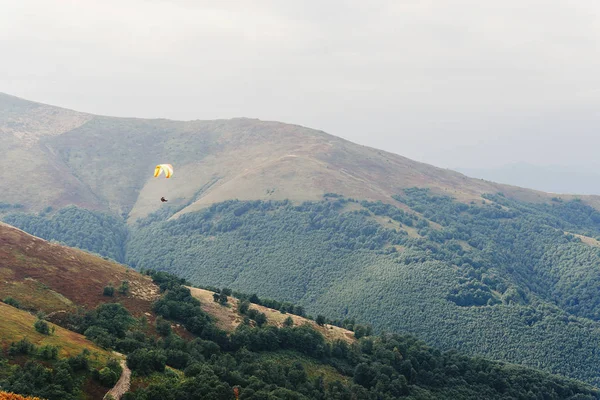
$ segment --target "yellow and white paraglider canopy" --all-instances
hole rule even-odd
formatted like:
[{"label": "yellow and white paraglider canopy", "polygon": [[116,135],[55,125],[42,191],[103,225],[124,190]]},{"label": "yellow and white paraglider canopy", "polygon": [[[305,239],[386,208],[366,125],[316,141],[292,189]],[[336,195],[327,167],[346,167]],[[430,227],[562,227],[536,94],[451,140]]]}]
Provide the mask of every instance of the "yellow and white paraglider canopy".
[{"label": "yellow and white paraglider canopy", "polygon": [[170,178],[173,174],[173,168],[171,164],[160,164],[155,167],[154,177],[158,177],[163,171],[166,178]]}]

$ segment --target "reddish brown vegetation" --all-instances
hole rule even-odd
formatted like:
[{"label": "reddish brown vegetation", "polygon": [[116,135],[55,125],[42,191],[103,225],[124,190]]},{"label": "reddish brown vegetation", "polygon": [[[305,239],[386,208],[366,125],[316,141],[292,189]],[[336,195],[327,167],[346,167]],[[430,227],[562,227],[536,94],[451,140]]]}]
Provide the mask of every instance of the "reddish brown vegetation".
[{"label": "reddish brown vegetation", "polygon": [[[9,290],[25,283],[37,282],[41,284],[39,296],[47,298],[41,304],[54,305],[48,309],[41,308],[46,312],[58,311],[56,299],[62,295],[66,299],[62,301],[65,309],[80,306],[91,309],[105,302],[120,302],[133,314],[138,317],[150,311],[151,304],[159,295],[158,289],[147,276],[142,275],[122,265],[111,262],[85,252],[45,241],[8,225],[0,223],[0,296],[10,295],[24,302],[24,306],[28,306],[26,293],[23,293],[23,300]],[[117,289],[113,298],[103,295],[103,288],[111,283],[117,288],[124,281],[128,281],[130,289],[127,296],[119,294]]]},{"label": "reddish brown vegetation", "polygon": [[0,392],[0,400],[41,400],[40,398],[36,397],[26,397],[16,394],[5,392]]}]

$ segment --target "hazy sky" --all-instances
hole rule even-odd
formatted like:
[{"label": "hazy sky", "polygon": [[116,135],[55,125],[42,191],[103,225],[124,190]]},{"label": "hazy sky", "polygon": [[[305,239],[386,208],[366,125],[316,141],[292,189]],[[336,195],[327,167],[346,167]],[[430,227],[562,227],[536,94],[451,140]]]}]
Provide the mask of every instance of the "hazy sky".
[{"label": "hazy sky", "polygon": [[197,0],[0,0],[0,91],[42,102],[104,115],[193,119],[212,119],[244,116],[306,125],[355,141],[444,167],[496,166],[521,161],[537,164],[600,165],[600,0],[374,0],[370,1],[302,0],[201,1]]}]

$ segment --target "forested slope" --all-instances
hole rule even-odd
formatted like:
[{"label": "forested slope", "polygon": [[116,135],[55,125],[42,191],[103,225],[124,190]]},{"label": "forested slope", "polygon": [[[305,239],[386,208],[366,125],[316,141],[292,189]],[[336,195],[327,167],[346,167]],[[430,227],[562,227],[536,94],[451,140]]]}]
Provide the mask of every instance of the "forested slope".
[{"label": "forested slope", "polygon": [[[599,212],[581,202],[556,199],[544,204],[519,202],[497,194],[467,205],[420,189],[410,189],[395,196],[402,209],[382,203],[354,200],[331,194],[321,201],[296,205],[290,202],[231,201],[214,205],[202,211],[170,218],[178,207],[168,207],[129,228],[127,249],[103,250],[105,240],[87,249],[98,253],[124,251],[126,262],[138,269],[152,268],[174,272],[198,285],[228,286],[235,289],[297,303],[313,315],[322,314],[338,320],[353,316],[359,321],[372,324],[376,331],[410,332],[443,349],[454,349],[536,367],[597,383],[600,339],[598,292],[600,255],[595,237],[599,235]],[[81,211],[71,210],[42,218],[13,213],[7,220],[34,229],[55,225],[60,218],[67,225],[68,215],[81,216]],[[76,236],[78,224],[74,224],[69,236]]]},{"label": "forested slope", "polygon": [[[194,297],[185,280],[163,272],[145,271],[146,277],[134,271],[124,273],[133,285],[107,291],[109,277],[120,278],[123,267],[79,251],[52,244],[5,225],[1,225],[0,260],[3,266],[0,291],[5,291],[11,284],[32,280],[38,284],[40,290],[3,297],[0,310],[3,322],[0,326],[0,388],[24,396],[37,396],[48,400],[101,399],[123,372],[111,349],[123,354],[132,372],[130,390],[122,397],[127,400],[175,400],[199,398],[230,400],[238,393],[240,399],[349,399],[365,400],[418,399],[502,399],[506,398],[599,399],[600,391],[586,384],[532,369],[438,350],[408,335],[386,334],[374,336],[349,320],[343,322],[353,325],[355,339],[330,335],[326,317],[318,316],[315,323],[286,313],[304,313],[301,306],[237,292],[235,300],[230,289],[218,289],[206,300],[206,290],[191,289],[202,293],[200,301]],[[47,314],[56,304],[31,300],[33,295],[45,299],[53,295],[72,300],[68,307]],[[239,314],[240,324],[226,331],[219,328],[219,318]],[[78,279],[88,290],[75,290],[67,284]],[[160,293],[148,299],[139,294],[157,289]],[[259,304],[277,307],[276,313]],[[20,398],[2,393],[5,398]]]}]

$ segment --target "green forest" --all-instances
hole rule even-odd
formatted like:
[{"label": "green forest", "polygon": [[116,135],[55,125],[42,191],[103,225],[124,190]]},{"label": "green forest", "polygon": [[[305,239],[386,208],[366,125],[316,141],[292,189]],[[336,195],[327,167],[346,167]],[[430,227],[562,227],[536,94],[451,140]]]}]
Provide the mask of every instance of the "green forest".
[{"label": "green forest", "polygon": [[75,356],[64,358],[58,358],[59,347],[50,345],[36,346],[24,338],[20,341],[11,343],[7,349],[0,351],[0,390],[51,400],[77,400],[91,391],[104,393],[115,384],[121,374],[122,368],[116,360],[112,359],[105,366],[100,364],[87,349]]},{"label": "green forest", "polygon": [[[160,316],[154,324],[158,335],[152,334],[145,318],[135,319],[120,303],[104,303],[94,310],[67,315],[65,324],[71,329],[84,334],[99,345],[126,354],[128,366],[133,372],[131,389],[122,397],[126,400],[181,400],[199,398],[232,399],[236,390],[241,400],[278,399],[379,399],[428,399],[449,398],[458,399],[599,399],[600,394],[597,390],[575,381],[520,366],[468,357],[453,351],[443,352],[431,347],[409,335],[385,334],[364,337],[351,345],[343,341],[327,342],[321,334],[307,325],[278,328],[246,321],[229,335],[217,328],[211,316],[205,313],[180,278],[163,272],[146,271],[161,288],[162,296],[153,304],[153,310]],[[113,364],[91,374],[98,380],[114,380]],[[171,330],[172,323],[181,323],[195,337],[184,339]],[[73,370],[90,370],[86,365],[81,366],[69,360],[60,362]],[[15,386],[23,394],[36,393],[32,388]],[[49,400],[66,398],[50,392],[45,392]],[[43,374],[34,370],[28,377]]]},{"label": "green forest", "polygon": [[48,208],[38,215],[34,215],[21,213],[4,216],[3,221],[36,236],[49,240],[57,241],[71,247],[75,247],[93,252],[120,262],[125,262],[125,244],[128,238],[128,230],[122,218],[108,214],[91,211],[73,206],[70,206],[52,213],[52,208]]},{"label": "green forest", "polygon": [[[467,204],[420,189],[408,189],[394,197],[399,206],[356,200],[329,193],[322,201],[304,203],[253,201],[226,201],[172,220],[167,220],[177,209],[169,207],[129,226],[119,218],[70,207],[47,215],[8,214],[3,220],[36,235],[76,246],[126,263],[135,268],[168,271],[186,279],[196,286],[218,286],[299,305],[307,315],[327,315],[331,321],[343,321],[352,317],[360,324],[371,325],[376,333],[391,332],[412,334],[437,347],[526,365],[600,385],[600,296],[600,250],[594,243],[600,235],[600,213],[579,201],[564,201],[559,198],[540,204],[518,202],[499,194],[487,195],[483,200]],[[588,237],[584,243],[579,235]]]}]

